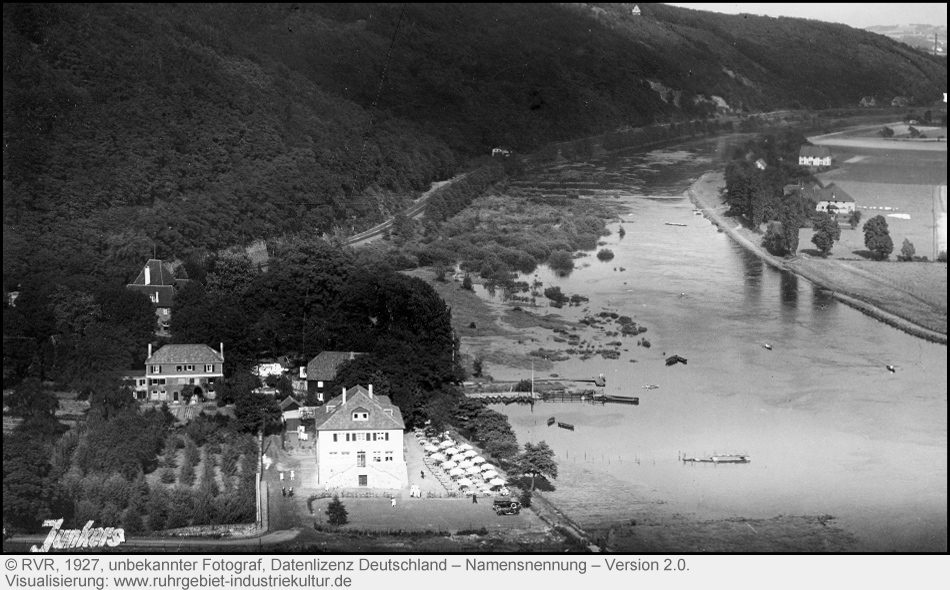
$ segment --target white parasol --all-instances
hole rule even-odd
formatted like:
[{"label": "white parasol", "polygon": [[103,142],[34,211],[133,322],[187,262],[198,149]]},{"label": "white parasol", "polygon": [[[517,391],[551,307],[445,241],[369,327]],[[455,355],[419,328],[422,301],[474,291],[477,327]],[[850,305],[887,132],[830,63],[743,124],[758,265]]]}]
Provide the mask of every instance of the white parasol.
[{"label": "white parasol", "polygon": [[471,462],[467,460],[464,460],[459,462],[459,467],[466,469],[473,466]]},{"label": "white parasol", "polygon": [[480,470],[475,466],[471,466],[465,469],[466,473],[472,475],[476,475],[480,474]]},{"label": "white parasol", "polygon": [[498,477],[498,473],[496,471],[492,470],[493,471],[486,471],[482,473],[482,477],[487,480]]},{"label": "white parasol", "polygon": [[467,458],[471,458],[477,456],[478,454],[476,451],[472,450],[465,450],[463,454],[463,456]]},{"label": "white parasol", "polygon": [[424,447],[424,450],[430,453],[435,453],[438,451],[438,447],[434,445],[430,444],[426,444]]},{"label": "white parasol", "polygon": [[459,477],[463,475],[464,475],[464,470],[460,468],[457,467],[452,469],[448,472],[450,476],[455,477]]},{"label": "white parasol", "polygon": [[485,463],[480,466],[480,467],[482,471],[495,470],[496,470],[496,467],[490,464],[486,463]]},{"label": "white parasol", "polygon": [[484,458],[480,456],[476,456],[471,458],[472,463],[477,465],[485,462]]},{"label": "white parasol", "polygon": [[448,470],[458,467],[458,463],[457,463],[453,461],[449,460],[444,462],[441,465],[443,469]]},{"label": "white parasol", "polygon": [[491,486],[500,486],[505,485],[506,481],[500,478],[494,478],[489,482]]},{"label": "white parasol", "polygon": [[440,463],[446,461],[447,459],[446,455],[445,455],[441,453],[437,452],[432,454],[429,458],[434,461],[438,463]]},{"label": "white parasol", "polygon": [[466,444],[459,445],[459,448],[464,451],[470,450],[473,449],[472,445],[465,443]]},{"label": "white parasol", "polygon": [[449,455],[454,455],[460,453],[460,452],[457,448],[453,447],[443,448],[443,452]]},{"label": "white parasol", "polygon": [[442,448],[454,447],[455,443],[451,440],[449,439],[444,441],[439,444],[439,447]]},{"label": "white parasol", "polygon": [[459,486],[464,486],[469,487],[473,486],[473,482],[467,478],[463,477],[456,482]]}]

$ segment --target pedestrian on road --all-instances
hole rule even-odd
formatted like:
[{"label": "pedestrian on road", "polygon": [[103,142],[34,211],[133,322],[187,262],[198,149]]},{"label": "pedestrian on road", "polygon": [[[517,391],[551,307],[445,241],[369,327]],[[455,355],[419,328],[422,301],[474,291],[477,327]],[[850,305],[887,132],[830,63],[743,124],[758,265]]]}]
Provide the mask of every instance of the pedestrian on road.
[{"label": "pedestrian on road", "polygon": [[473,504],[477,504],[477,494],[473,494],[472,498],[473,502]]},{"label": "pedestrian on road", "polygon": [[286,487],[283,487],[282,485],[282,496],[286,497],[287,496],[287,492]]},{"label": "pedestrian on road", "polygon": [[288,494],[289,497],[293,497],[294,493],[294,491],[293,487],[290,487]]},{"label": "pedestrian on road", "polygon": [[424,470],[421,470],[420,472],[422,480],[423,479],[425,479],[425,474]]},{"label": "pedestrian on road", "polygon": [[396,504],[396,500],[395,497],[392,497],[391,500],[391,507],[395,508]]},{"label": "pedestrian on road", "polygon": [[290,470],[290,480],[293,481],[294,481],[295,477],[295,472],[294,470]]}]

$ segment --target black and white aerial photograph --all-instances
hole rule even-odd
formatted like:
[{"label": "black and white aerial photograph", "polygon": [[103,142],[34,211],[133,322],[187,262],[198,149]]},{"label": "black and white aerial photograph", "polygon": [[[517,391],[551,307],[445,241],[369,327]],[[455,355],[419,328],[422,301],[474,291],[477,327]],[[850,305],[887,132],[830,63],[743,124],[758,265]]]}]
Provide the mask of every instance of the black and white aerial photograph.
[{"label": "black and white aerial photograph", "polygon": [[[712,554],[937,554],[947,552],[947,4],[337,3],[3,3],[3,551],[7,554],[135,554],[404,555],[391,569],[440,570],[447,555],[558,555],[563,559]],[[5,587],[26,587],[31,562],[7,559]],[[657,561],[606,562],[647,571]]]}]

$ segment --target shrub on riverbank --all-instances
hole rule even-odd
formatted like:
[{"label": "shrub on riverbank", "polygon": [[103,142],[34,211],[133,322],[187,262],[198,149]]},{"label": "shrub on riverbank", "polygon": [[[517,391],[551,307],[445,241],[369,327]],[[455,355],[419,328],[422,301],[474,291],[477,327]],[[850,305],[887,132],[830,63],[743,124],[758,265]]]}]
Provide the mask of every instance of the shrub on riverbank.
[{"label": "shrub on riverbank", "polygon": [[604,248],[597,253],[597,258],[602,261],[606,261],[610,260],[614,258],[614,253],[610,249]]}]

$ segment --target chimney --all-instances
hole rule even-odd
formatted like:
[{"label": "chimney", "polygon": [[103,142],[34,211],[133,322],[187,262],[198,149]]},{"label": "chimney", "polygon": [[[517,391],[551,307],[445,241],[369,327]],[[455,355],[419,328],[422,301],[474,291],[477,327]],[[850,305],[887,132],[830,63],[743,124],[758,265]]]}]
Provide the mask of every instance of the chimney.
[{"label": "chimney", "polygon": [[145,284],[147,285],[151,284],[150,279],[150,269],[148,263],[145,267],[144,272],[144,276]]},{"label": "chimney", "polygon": [[369,384],[368,387],[369,398],[372,399],[373,399],[373,384]]},{"label": "chimney", "polygon": [[223,360],[224,356],[223,347],[223,342],[221,342],[219,343],[220,347],[220,354]]},{"label": "chimney", "polygon": [[150,358],[152,355],[152,345],[150,342],[148,345],[148,357],[146,358]]},{"label": "chimney", "polygon": [[342,403],[345,404],[346,402],[346,388],[347,387],[343,386],[342,391]]}]

